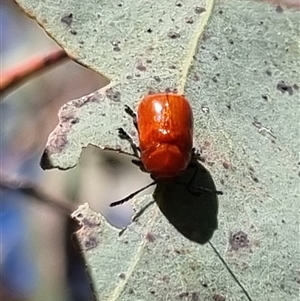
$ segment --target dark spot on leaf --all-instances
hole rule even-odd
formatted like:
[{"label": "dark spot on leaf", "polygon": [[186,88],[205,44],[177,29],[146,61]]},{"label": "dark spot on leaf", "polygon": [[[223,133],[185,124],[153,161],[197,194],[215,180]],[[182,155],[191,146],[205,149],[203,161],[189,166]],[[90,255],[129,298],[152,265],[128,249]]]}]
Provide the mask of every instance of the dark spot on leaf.
[{"label": "dark spot on leaf", "polygon": [[266,73],[268,76],[272,76],[272,72],[269,70],[267,70]]},{"label": "dark spot on leaf", "polygon": [[71,14],[64,15],[61,19],[61,22],[67,25],[68,26],[70,26],[72,24],[73,20],[73,13],[69,13]]},{"label": "dark spot on leaf", "polygon": [[195,9],[195,13],[198,14],[200,14],[206,11],[206,9],[202,7],[198,7],[198,5]]},{"label": "dark spot on leaf", "polygon": [[150,293],[154,295],[156,293],[154,289],[152,289],[151,288]]},{"label": "dark spot on leaf", "polygon": [[299,86],[297,84],[293,84],[293,88],[297,91],[299,90]]},{"label": "dark spot on leaf", "polygon": [[263,94],[262,97],[263,99],[267,101],[268,99],[267,95]]},{"label": "dark spot on leaf", "polygon": [[200,80],[200,78],[198,74],[193,74],[192,79],[196,82]]},{"label": "dark spot on leaf", "polygon": [[124,5],[121,3],[119,3],[118,6],[121,7]]},{"label": "dark spot on leaf", "polygon": [[76,30],[72,30],[69,32],[73,35],[77,35],[77,31]]},{"label": "dark spot on leaf", "polygon": [[140,71],[146,71],[147,69],[145,65],[144,65],[140,62],[139,64],[138,62],[137,69]]},{"label": "dark spot on leaf", "polygon": [[[89,228],[89,229],[93,228],[97,228],[98,227],[100,223],[99,220],[98,220],[94,218],[86,218],[84,217],[81,221],[82,225],[86,226],[85,227],[85,228]],[[78,215],[77,216],[78,218]]]},{"label": "dark spot on leaf", "polygon": [[154,76],[154,80],[157,82],[161,82],[161,80],[159,76]]},{"label": "dark spot on leaf", "polygon": [[290,93],[288,94],[291,95],[293,94],[293,90],[291,86],[286,84],[284,81],[280,81],[277,85],[277,89],[284,94],[286,92]]},{"label": "dark spot on leaf", "polygon": [[151,33],[154,31],[150,28],[149,29],[148,28],[146,32]]},{"label": "dark spot on leaf", "polygon": [[120,102],[121,98],[121,93],[118,91],[114,91],[114,89],[112,88],[108,88],[110,89],[106,90],[106,94],[107,98],[108,98],[113,101],[116,102]]},{"label": "dark spot on leaf", "polygon": [[84,249],[89,250],[94,248],[97,247],[99,242],[98,241],[97,237],[95,236],[89,235],[91,236],[87,237],[86,238],[84,241]]},{"label": "dark spot on leaf", "polygon": [[170,281],[170,277],[168,275],[164,275],[162,278],[162,282],[163,281],[167,283],[171,282]]},{"label": "dark spot on leaf", "polygon": [[229,169],[230,168],[230,164],[227,162],[223,162],[223,166],[225,169]]},{"label": "dark spot on leaf", "polygon": [[224,301],[227,299],[225,297],[219,294],[214,294],[213,296],[213,300],[216,301]]},{"label": "dark spot on leaf", "polygon": [[145,238],[148,242],[152,242],[151,243],[155,241],[156,239],[154,234],[150,232],[147,232],[146,236],[145,234]]},{"label": "dark spot on leaf", "polygon": [[191,300],[194,301],[199,301],[200,300],[199,295],[197,292],[192,292],[191,295]]},{"label": "dark spot on leaf", "polygon": [[179,294],[179,298],[182,298],[190,296],[189,295],[189,293],[187,292],[183,292]]},{"label": "dark spot on leaf", "polygon": [[168,32],[168,37],[172,39],[175,39],[180,37],[180,34],[172,30]]},{"label": "dark spot on leaf", "polygon": [[190,18],[186,18],[186,23],[189,24],[193,24],[194,21],[192,17],[188,17]]},{"label": "dark spot on leaf", "polygon": [[214,77],[212,79],[213,82],[217,83],[217,79],[218,78]]},{"label": "dark spot on leaf", "polygon": [[223,11],[221,10],[217,13],[222,14],[223,14]]},{"label": "dark spot on leaf", "polygon": [[113,50],[117,52],[121,50],[121,47],[120,49],[119,44],[121,44],[121,42],[119,41],[112,41],[111,43],[114,47],[113,46]]},{"label": "dark spot on leaf", "polygon": [[118,41],[113,41],[110,43],[114,46],[118,46],[121,42],[117,40]]},{"label": "dark spot on leaf", "polygon": [[79,122],[79,118],[72,118],[70,122],[72,123],[70,124],[77,124]]},{"label": "dark spot on leaf", "polygon": [[134,294],[134,290],[131,288],[129,288],[128,293],[130,294]]},{"label": "dark spot on leaf", "polygon": [[275,10],[277,13],[282,13],[283,12],[283,8],[282,7],[278,5]]},{"label": "dark spot on leaf", "polygon": [[230,111],[231,107],[231,104],[226,104],[226,106]]},{"label": "dark spot on leaf", "polygon": [[171,88],[169,87],[165,89],[165,93],[172,93],[177,94],[178,93],[178,89],[176,88]]},{"label": "dark spot on leaf", "polygon": [[201,285],[206,288],[208,287],[208,285],[205,281],[201,281]]},{"label": "dark spot on leaf", "polygon": [[236,233],[231,235],[229,239],[229,243],[231,246],[233,250],[240,250],[238,249],[249,247],[249,240],[247,234],[242,231],[240,231]]},{"label": "dark spot on leaf", "polygon": [[229,42],[232,46],[234,43],[235,42],[231,39],[229,39]]},{"label": "dark spot on leaf", "polygon": [[120,273],[119,276],[120,279],[125,279],[126,278],[126,274],[124,273]]},{"label": "dark spot on leaf", "polygon": [[182,7],[183,3],[182,5],[182,2],[178,1],[174,4],[178,7]]},{"label": "dark spot on leaf", "polygon": [[297,272],[297,277],[296,275],[295,279],[298,284],[300,284],[300,270],[295,271]]},{"label": "dark spot on leaf", "polygon": [[251,167],[249,167],[250,175],[253,181],[257,183],[258,182],[259,182],[258,178],[254,175],[254,171],[255,172],[253,167],[249,166]]},{"label": "dark spot on leaf", "polygon": [[151,59],[147,59],[146,62],[146,63],[151,64],[152,62],[152,60]]}]

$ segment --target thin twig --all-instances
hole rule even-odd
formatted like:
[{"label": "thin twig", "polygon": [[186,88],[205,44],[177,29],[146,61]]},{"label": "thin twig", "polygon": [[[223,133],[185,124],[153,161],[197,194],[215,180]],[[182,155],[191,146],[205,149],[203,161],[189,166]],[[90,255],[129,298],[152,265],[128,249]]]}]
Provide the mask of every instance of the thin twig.
[{"label": "thin twig", "polygon": [[41,202],[55,208],[60,210],[66,214],[69,215],[76,210],[76,206],[69,201],[65,199],[60,197],[56,197],[44,191],[43,188],[39,187],[37,184],[30,181],[18,178],[7,174],[0,171],[0,189],[4,189],[13,191],[17,191],[26,195],[32,197]]},{"label": "thin twig", "polygon": [[0,96],[3,96],[3,94],[8,93],[11,88],[21,83],[29,77],[35,75],[39,72],[62,61],[63,60],[68,58],[68,56],[64,50],[59,48],[54,48],[56,49],[52,49],[46,53],[36,55],[30,58],[23,62],[19,63],[15,66],[7,70],[2,72],[0,76]]}]

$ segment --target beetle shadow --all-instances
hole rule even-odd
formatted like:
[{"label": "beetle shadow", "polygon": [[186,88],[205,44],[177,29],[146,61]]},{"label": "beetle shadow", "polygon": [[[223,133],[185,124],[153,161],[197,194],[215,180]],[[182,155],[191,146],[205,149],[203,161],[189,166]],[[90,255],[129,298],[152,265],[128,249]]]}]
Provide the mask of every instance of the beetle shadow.
[{"label": "beetle shadow", "polygon": [[[216,188],[213,180],[208,170],[196,160],[193,160],[183,174],[172,179],[158,181],[156,188],[153,195],[154,199],[161,211],[173,226],[184,236],[190,240],[202,244],[207,243],[212,237],[214,232],[218,227],[218,221],[217,217],[218,211],[218,198],[217,194],[213,192]],[[201,191],[201,189],[196,193],[197,188],[203,188],[208,191]]]}]

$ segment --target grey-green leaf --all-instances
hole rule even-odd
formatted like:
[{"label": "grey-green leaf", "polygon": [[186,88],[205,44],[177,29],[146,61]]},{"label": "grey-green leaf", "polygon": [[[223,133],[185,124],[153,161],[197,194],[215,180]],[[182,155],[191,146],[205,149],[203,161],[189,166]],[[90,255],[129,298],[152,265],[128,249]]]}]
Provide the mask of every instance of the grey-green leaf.
[{"label": "grey-green leaf", "polygon": [[[123,112],[123,104],[134,106],[142,96],[150,90],[163,90],[167,88],[176,88],[187,96],[193,107],[195,118],[195,146],[200,147],[218,188],[224,191],[224,196],[220,197],[219,229],[211,240],[255,300],[296,300],[299,296],[299,103],[300,70],[299,55],[299,13],[294,10],[281,12],[269,4],[242,0],[207,2],[191,1],[63,1],[59,2],[18,0],[57,41],[83,64],[110,78],[111,86],[90,96],[67,104],[60,114],[60,123],[49,139],[46,149],[46,156],[50,167],[68,168],[76,164],[82,147],[93,144],[103,148],[118,148],[129,151],[117,138],[116,129],[121,126],[127,129],[134,128]],[[149,210],[120,237],[106,222],[102,222],[104,229],[96,231],[96,245],[86,250],[85,255],[99,300],[211,300],[218,295],[230,300],[247,300],[208,245],[201,246],[187,240],[170,225],[154,204]],[[70,26],[61,19],[73,13]],[[205,12],[198,7],[205,7]]]}]

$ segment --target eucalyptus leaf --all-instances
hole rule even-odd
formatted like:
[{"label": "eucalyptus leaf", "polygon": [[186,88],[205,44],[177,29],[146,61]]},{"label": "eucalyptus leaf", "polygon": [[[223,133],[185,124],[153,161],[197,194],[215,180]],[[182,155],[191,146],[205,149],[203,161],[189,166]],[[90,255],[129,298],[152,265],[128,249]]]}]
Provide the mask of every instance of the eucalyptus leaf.
[{"label": "eucalyptus leaf", "polygon": [[[271,4],[244,0],[196,1],[191,0],[181,1],[57,1],[17,0],[19,4],[71,55],[84,65],[111,79],[111,85],[89,96],[69,102],[60,112],[60,123],[49,138],[44,155],[44,167],[70,168],[77,163],[82,148],[91,143],[102,148],[130,152],[129,147],[117,138],[117,128],[134,129],[123,110],[125,104],[134,107],[142,96],[152,90],[163,91],[167,88],[176,88],[190,100],[195,116],[195,146],[200,147],[218,188],[224,192],[219,205],[219,230],[215,232],[212,242],[250,294],[253,300],[296,300],[299,296],[299,91],[300,82],[299,43],[299,13],[292,10],[277,11]],[[246,300],[246,297],[208,245],[201,246],[180,235],[154,204],[118,238],[118,232],[102,220],[101,225],[105,228],[93,227],[92,248],[87,248],[84,253],[98,300],[212,300],[223,296],[228,300]],[[83,215],[88,219],[95,214],[87,209]],[[151,201],[150,196],[139,201]]]}]

